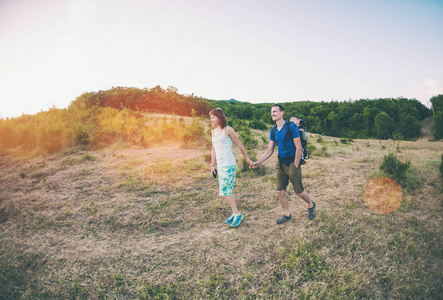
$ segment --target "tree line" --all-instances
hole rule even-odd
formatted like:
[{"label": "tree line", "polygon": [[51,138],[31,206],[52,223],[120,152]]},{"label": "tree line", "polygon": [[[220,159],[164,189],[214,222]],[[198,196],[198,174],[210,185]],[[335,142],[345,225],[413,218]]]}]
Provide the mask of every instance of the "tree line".
[{"label": "tree line", "polygon": [[[310,132],[337,137],[352,138],[377,138],[382,139],[397,138],[409,140],[419,137],[421,126],[420,121],[431,116],[433,112],[416,99],[396,98],[389,98],[385,99],[365,99],[341,102],[336,101],[326,102],[298,101],[284,104],[287,118],[294,116],[304,119]],[[212,108],[219,107],[224,109],[232,124],[235,124],[236,120],[247,120],[252,128],[264,130],[273,124],[270,114],[272,103],[257,104],[235,101],[212,100],[192,95],[185,95],[179,94],[177,88],[170,86],[165,89],[159,86],[149,89],[117,87],[103,91],[84,93],[73,102],[84,104],[86,108],[97,106],[119,109],[127,108],[138,111],[160,112],[184,116],[199,115],[207,115]],[[438,106],[439,96],[433,98],[433,107]]]},{"label": "tree line", "polygon": [[77,104],[83,104],[88,109],[95,106],[100,107],[108,107],[118,109],[122,109],[127,108],[135,111],[150,112],[160,112],[185,116],[191,116],[193,111],[198,115],[206,114],[213,108],[206,99],[192,95],[185,95],[179,94],[177,88],[170,86],[165,90],[160,85],[153,88],[146,88],[142,89],[136,88],[118,87],[114,87],[108,90],[101,90],[97,92],[92,92],[84,93],[73,102]]},{"label": "tree line", "polygon": [[[396,98],[387,99],[364,99],[353,101],[337,102],[339,101],[323,102],[301,101],[297,102],[283,103],[285,110],[285,118],[289,119],[293,115],[306,121],[309,132],[336,137],[353,138],[375,138],[382,139],[397,138],[409,140],[419,137],[421,126],[420,121],[432,116],[432,111],[416,99]],[[230,119],[234,124],[236,119],[251,120],[251,127],[263,129],[273,124],[270,114],[272,103],[254,104],[236,101],[210,101],[211,105],[223,108]]]},{"label": "tree line", "polygon": [[[193,96],[180,95],[175,88],[169,86],[166,90],[158,86],[151,89],[144,89],[116,87],[105,91],[83,93],[66,108],[60,109],[53,107],[47,111],[43,111],[33,115],[23,115],[17,118],[0,119],[0,155],[3,150],[18,148],[23,152],[46,153],[52,153],[75,147],[86,149],[94,149],[101,148],[114,143],[122,143],[147,147],[165,142],[177,141],[186,146],[193,144],[205,144],[205,125],[195,117],[202,114],[206,116],[212,107],[207,100]],[[182,116],[194,116],[192,123],[186,124]],[[165,113],[164,117],[146,114],[146,112],[161,112]]]},{"label": "tree line", "polygon": [[[74,146],[91,147],[96,148],[118,141],[123,141],[143,145],[149,145],[169,137],[162,137],[163,128],[168,128],[165,134],[177,131],[174,135],[168,134],[184,144],[202,139],[197,121],[188,126],[177,116],[207,116],[210,110],[216,107],[222,107],[228,116],[229,124],[235,126],[267,130],[274,125],[270,115],[272,103],[252,104],[248,102],[212,100],[190,95],[180,95],[174,87],[163,88],[157,86],[151,89],[145,89],[117,87],[104,91],[83,93],[65,109],[52,108],[48,111],[43,111],[34,115],[23,115],[18,118],[0,119],[0,150],[21,147],[25,150],[40,149],[39,152],[54,152]],[[284,103],[286,120],[293,115],[306,120],[308,132],[338,137],[348,138],[413,139],[419,137],[421,128],[420,121],[433,115],[434,122],[432,129],[436,139],[443,139],[443,94],[431,99],[432,109],[427,108],[417,100],[404,98],[349,101],[314,102],[306,101]],[[159,112],[173,115],[172,119],[165,119],[159,122],[145,114],[147,112]]]}]

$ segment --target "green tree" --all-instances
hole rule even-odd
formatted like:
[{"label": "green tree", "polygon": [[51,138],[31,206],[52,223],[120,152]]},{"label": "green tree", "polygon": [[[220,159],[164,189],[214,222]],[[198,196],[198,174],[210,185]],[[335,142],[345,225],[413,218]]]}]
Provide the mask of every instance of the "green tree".
[{"label": "green tree", "polygon": [[368,137],[372,137],[373,135],[374,122],[375,114],[375,110],[370,107],[365,107],[364,110],[364,120],[366,135]]},{"label": "green tree", "polygon": [[395,123],[393,119],[386,113],[384,112],[380,112],[375,118],[375,130],[378,138],[385,139],[387,139],[391,137],[394,132],[395,127]]},{"label": "green tree", "polygon": [[412,139],[420,136],[421,125],[419,121],[415,118],[412,116],[408,114],[404,114],[400,116],[400,120],[397,124],[397,132],[401,133],[404,138],[408,140],[408,139]]},{"label": "green tree", "polygon": [[365,129],[364,116],[362,113],[354,113],[354,114],[349,120],[349,125],[352,130],[361,131]]},{"label": "green tree", "polygon": [[327,120],[329,121],[328,124],[327,132],[330,134],[328,135],[337,136],[339,135],[338,121],[339,119],[337,113],[336,113],[333,111],[331,111],[328,115]]},{"label": "green tree", "polygon": [[438,111],[439,112],[443,111],[443,94],[440,94],[440,95],[432,97],[430,101],[431,101],[432,105],[432,109],[435,116],[436,115]]},{"label": "green tree", "polygon": [[433,118],[433,124],[431,125],[431,129],[433,133],[435,139],[438,140],[443,139],[443,111],[438,111]]}]

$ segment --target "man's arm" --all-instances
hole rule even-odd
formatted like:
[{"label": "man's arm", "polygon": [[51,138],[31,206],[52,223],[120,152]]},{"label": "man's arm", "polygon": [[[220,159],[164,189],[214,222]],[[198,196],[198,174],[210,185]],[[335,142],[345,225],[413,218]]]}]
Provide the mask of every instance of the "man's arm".
[{"label": "man's arm", "polygon": [[293,139],[295,147],[296,147],[296,151],[295,156],[294,165],[298,168],[302,154],[302,147],[300,139],[300,137],[298,137]]},{"label": "man's arm", "polygon": [[276,142],[271,140],[267,150],[263,155],[255,164],[257,166],[259,165],[271,157],[274,151],[275,143]]}]

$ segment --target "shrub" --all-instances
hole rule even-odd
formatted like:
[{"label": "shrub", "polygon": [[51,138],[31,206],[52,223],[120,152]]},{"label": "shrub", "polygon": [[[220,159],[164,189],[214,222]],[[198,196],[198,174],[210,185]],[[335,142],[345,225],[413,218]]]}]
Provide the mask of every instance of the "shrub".
[{"label": "shrub", "polygon": [[192,144],[196,144],[200,145],[205,143],[204,136],[204,125],[201,123],[194,120],[193,122],[185,127],[183,132],[181,138],[182,145],[187,146]]},{"label": "shrub", "polygon": [[[440,183],[441,181],[440,188],[440,192],[443,192],[443,153],[441,156],[441,161],[439,169],[440,171]],[[442,207],[443,205],[443,198],[441,201]]]},{"label": "shrub", "polygon": [[261,130],[266,130],[268,128],[266,124],[265,124],[263,120],[259,119],[255,119],[251,121],[250,124],[249,124],[251,128]]},{"label": "shrub", "polygon": [[[154,144],[161,144],[165,142],[175,141],[181,139],[183,144],[183,135],[186,131],[184,122],[179,120],[176,118],[168,119],[165,115],[161,118],[152,118],[152,122],[148,125],[144,125],[143,134],[143,143],[147,146]],[[187,137],[191,143],[192,137]],[[187,132],[191,135],[192,133]]]},{"label": "shrub", "polygon": [[251,135],[251,131],[248,129],[241,129],[243,130],[239,131],[239,137],[243,145],[248,152],[256,148],[258,144],[258,141]]},{"label": "shrub", "polygon": [[406,179],[406,175],[407,171],[410,167],[410,161],[406,161],[405,163],[401,162],[393,153],[389,153],[388,155],[385,155],[379,169],[385,173],[391,178],[395,180],[400,184],[405,183]]},{"label": "shrub", "polygon": [[354,140],[351,138],[341,138],[340,141],[342,144],[349,144]]},{"label": "shrub", "polygon": [[329,155],[328,151],[327,153],[327,148],[326,146],[322,146],[321,149],[318,149],[315,145],[309,144],[308,146],[308,150],[311,157],[313,156],[328,157]]},{"label": "shrub", "polygon": [[438,140],[443,139],[443,111],[438,111],[433,118],[433,124],[431,125],[431,129],[433,133],[435,141],[436,140]]},{"label": "shrub", "polygon": [[324,146],[322,148],[315,153],[315,155],[323,157],[328,157],[329,155],[328,151],[327,153],[327,148],[328,147]]},{"label": "shrub", "polygon": [[440,170],[440,177],[443,178],[443,153],[441,157]]},{"label": "shrub", "polygon": [[228,125],[232,127],[235,131],[239,131],[245,128],[248,129],[248,125],[246,121],[244,120],[238,119],[231,117],[228,121]]},{"label": "shrub", "polygon": [[308,150],[310,154],[313,154],[317,149],[315,145],[311,144],[308,145]]}]

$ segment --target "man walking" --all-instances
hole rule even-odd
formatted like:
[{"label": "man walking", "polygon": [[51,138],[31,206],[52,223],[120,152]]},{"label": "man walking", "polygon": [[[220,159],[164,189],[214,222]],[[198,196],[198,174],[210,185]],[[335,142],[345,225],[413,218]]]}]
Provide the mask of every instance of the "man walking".
[{"label": "man walking", "polygon": [[302,146],[300,140],[300,136],[298,128],[291,122],[287,122],[283,119],[284,111],[282,104],[273,104],[271,111],[271,115],[276,124],[275,128],[271,129],[270,136],[270,143],[266,152],[258,161],[253,164],[255,168],[262,163],[271,157],[274,151],[275,144],[277,144],[278,150],[278,161],[276,166],[277,170],[276,181],[278,198],[283,210],[283,216],[277,220],[277,224],[281,224],[292,219],[286,194],[286,189],[290,180],[297,195],[303,199],[308,205],[308,219],[311,220],[315,218],[315,202],[311,201],[310,195],[304,189],[302,183],[302,177],[300,161],[302,154]]}]

